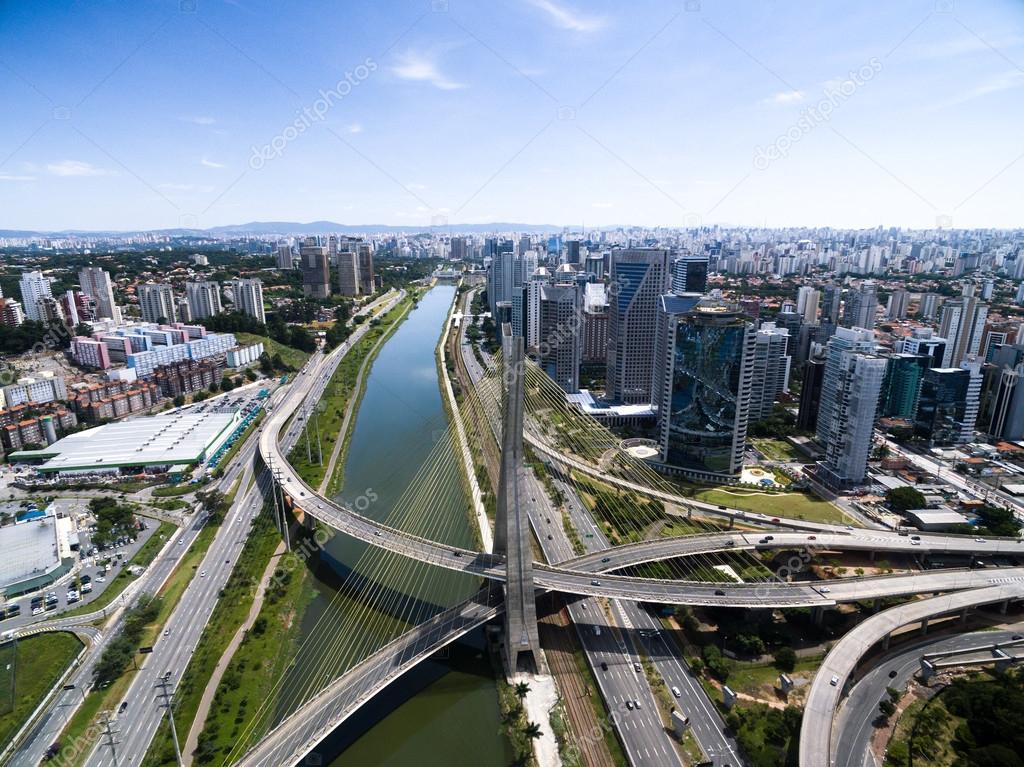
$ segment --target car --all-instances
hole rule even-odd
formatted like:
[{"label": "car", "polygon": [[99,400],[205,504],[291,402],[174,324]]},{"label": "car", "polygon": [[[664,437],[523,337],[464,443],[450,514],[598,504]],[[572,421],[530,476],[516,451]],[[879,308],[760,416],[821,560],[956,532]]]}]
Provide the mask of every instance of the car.
[{"label": "car", "polygon": [[898,533],[901,536],[907,536],[909,535],[907,531],[903,530],[899,530]]},{"label": "car", "polygon": [[607,662],[603,661],[602,661],[600,665],[603,671],[607,671],[608,670],[608,666]]},{"label": "car", "polygon": [[779,523],[780,521],[780,519],[776,517],[775,517],[770,520],[774,523]]},{"label": "car", "polygon": [[635,708],[635,709],[640,710],[642,707],[640,702],[638,699],[634,699],[633,703]]},{"label": "car", "polygon": [[914,536],[910,536],[912,541],[920,541],[921,539],[919,535],[912,535]]},{"label": "car", "polygon": [[851,525],[846,525],[845,528],[846,530],[850,530],[850,531],[854,530],[854,527]]},{"label": "car", "polygon": [[633,702],[630,700],[626,700],[625,704],[628,710],[633,710]]},{"label": "car", "polygon": [[204,570],[202,571],[200,571],[200,577],[205,577],[206,575],[206,571]]},{"label": "car", "polygon": [[768,542],[768,538],[764,537],[758,541],[759,543],[764,544]]},{"label": "car", "polygon": [[455,557],[461,557],[463,552],[456,550],[452,552]]},{"label": "car", "polygon": [[817,539],[817,536],[815,535],[809,535],[807,539],[812,541]]},{"label": "car", "polygon": [[601,561],[603,563],[608,563],[610,560],[610,558],[608,557],[603,557]]},{"label": "car", "polygon": [[601,582],[597,579],[593,579],[592,581],[591,579],[591,585],[594,586],[600,586]]},{"label": "car", "polygon": [[550,534],[548,534],[547,537],[548,540],[553,540],[553,536]]},{"label": "car", "polygon": [[913,539],[910,541],[911,545],[917,546],[921,544],[919,539]]},{"label": "car", "polygon": [[830,685],[835,687],[839,685],[838,684],[839,680],[837,676],[833,675],[830,680]]},{"label": "car", "polygon": [[774,535],[766,535],[765,538],[766,541],[769,541],[774,540]]},{"label": "car", "polygon": [[163,636],[166,637],[170,635],[170,629],[165,629],[163,633]]},{"label": "car", "polygon": [[120,705],[118,711],[119,714],[124,713],[128,706],[128,702],[127,701],[123,701]]},{"label": "car", "polygon": [[634,671],[639,672],[642,670],[641,664],[639,662],[635,662],[633,663]]},{"label": "car", "polygon": [[181,546],[185,544],[185,542],[184,538],[180,539],[179,538],[178,545]]},{"label": "car", "polygon": [[721,510],[726,511],[729,509],[726,506],[720,505],[717,507]]},{"label": "car", "polygon": [[716,596],[723,596],[723,598],[726,594],[725,591],[720,589],[716,589],[714,592],[715,597]]},{"label": "car", "polygon": [[986,541],[987,540],[981,537],[977,537],[973,540],[978,543],[985,543]]},{"label": "car", "polygon": [[681,692],[678,687],[674,686],[672,688],[671,686],[671,691],[674,697],[679,698],[681,697]]},{"label": "car", "polygon": [[891,680],[897,676],[897,671],[894,669],[890,671],[888,675]]},{"label": "car", "polygon": [[382,534],[380,530],[376,531],[375,530],[374,535],[377,537],[381,537]]},{"label": "car", "polygon": [[1019,634],[1015,634],[1011,636],[1011,640],[1014,641],[1019,641],[1023,639],[1024,639],[1024,636],[1023,636]]},{"label": "car", "polygon": [[830,588],[827,586],[822,586],[819,590],[819,592],[823,594],[828,593],[830,592]]}]

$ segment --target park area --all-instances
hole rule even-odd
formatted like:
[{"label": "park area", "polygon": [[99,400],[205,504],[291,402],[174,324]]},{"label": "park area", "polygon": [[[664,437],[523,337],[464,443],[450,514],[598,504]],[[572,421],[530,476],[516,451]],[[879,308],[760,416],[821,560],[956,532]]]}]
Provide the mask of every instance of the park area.
[{"label": "park area", "polygon": [[79,653],[82,646],[79,640],[71,633],[54,632],[40,634],[21,640],[7,642],[0,646],[0,742],[9,743],[20,728]]}]

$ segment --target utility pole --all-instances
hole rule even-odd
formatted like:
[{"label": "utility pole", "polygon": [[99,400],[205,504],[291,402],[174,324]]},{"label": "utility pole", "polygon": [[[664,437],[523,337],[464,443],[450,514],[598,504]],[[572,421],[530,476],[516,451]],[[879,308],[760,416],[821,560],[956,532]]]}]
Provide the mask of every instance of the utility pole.
[{"label": "utility pole", "polygon": [[170,674],[168,671],[156,685],[162,689],[162,696],[165,700],[164,706],[167,710],[168,718],[175,750],[177,763],[180,767],[182,763],[181,753],[176,731],[176,728],[173,716],[173,691],[168,693],[167,688]]},{"label": "utility pole", "polygon": [[311,454],[309,418],[309,413],[307,408],[303,412],[304,430],[306,439],[307,457],[307,462],[312,465]]},{"label": "utility pole", "polygon": [[116,744],[113,736],[116,734],[110,727],[110,713],[108,709],[100,713],[103,718],[104,732],[103,734],[107,737],[107,743],[111,750],[114,767],[118,767],[118,759],[116,751]]},{"label": "utility pole", "polygon": [[318,450],[318,465],[322,466],[322,450],[319,426],[319,419],[320,409],[318,406],[315,413],[316,419],[316,435]]}]

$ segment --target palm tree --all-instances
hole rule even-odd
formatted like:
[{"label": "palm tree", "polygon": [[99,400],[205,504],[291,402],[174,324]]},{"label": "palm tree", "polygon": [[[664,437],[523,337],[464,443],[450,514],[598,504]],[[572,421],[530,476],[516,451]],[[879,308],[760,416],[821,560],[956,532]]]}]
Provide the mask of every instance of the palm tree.
[{"label": "palm tree", "polygon": [[531,689],[528,683],[520,682],[515,685],[514,690],[515,695],[521,702],[529,693]]},{"label": "palm tree", "polygon": [[529,739],[539,739],[542,735],[542,730],[539,724],[531,722],[527,722],[526,726],[524,727],[523,732]]}]

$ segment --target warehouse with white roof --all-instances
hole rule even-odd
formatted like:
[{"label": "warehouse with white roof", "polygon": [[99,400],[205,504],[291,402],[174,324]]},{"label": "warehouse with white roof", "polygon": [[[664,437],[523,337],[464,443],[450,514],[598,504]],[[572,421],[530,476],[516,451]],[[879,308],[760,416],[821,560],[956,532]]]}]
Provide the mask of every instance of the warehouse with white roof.
[{"label": "warehouse with white roof", "polygon": [[9,460],[35,463],[39,472],[59,475],[158,472],[166,471],[172,467],[200,464],[215,453],[218,447],[229,438],[241,420],[238,413],[190,413],[186,411],[110,423],[65,437],[40,450],[14,452],[9,455]]}]

